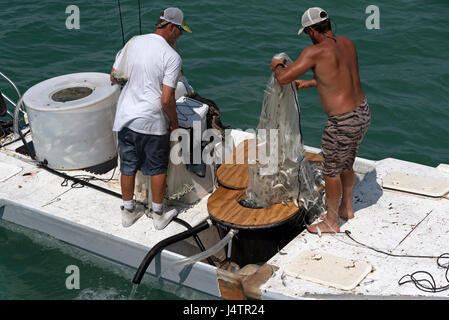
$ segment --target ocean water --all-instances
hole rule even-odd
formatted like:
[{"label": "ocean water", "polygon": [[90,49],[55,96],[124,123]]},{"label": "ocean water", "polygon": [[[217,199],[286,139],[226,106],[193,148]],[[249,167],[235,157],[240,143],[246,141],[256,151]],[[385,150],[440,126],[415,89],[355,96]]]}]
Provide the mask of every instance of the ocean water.
[{"label": "ocean water", "polygon": [[93,255],[81,249],[76,248],[43,233],[28,229],[6,221],[0,220],[0,300],[130,300],[185,300],[190,299],[213,300],[217,298],[201,292],[167,281],[149,275],[145,275],[134,294],[132,294],[133,285],[131,281],[136,271],[126,266],[115,264],[108,260]]},{"label": "ocean water", "polygon": [[[309,7],[317,5],[327,10],[334,23],[333,27],[337,34],[351,38],[357,47],[361,81],[372,112],[371,126],[359,150],[359,157],[377,160],[389,157],[435,166],[441,163],[449,163],[449,85],[449,31],[442,20],[449,15],[449,4],[446,0],[352,1],[270,1],[260,0],[234,1],[141,1],[142,33],[153,32],[160,10],[171,5],[181,7],[194,34],[183,34],[178,43],[183,62],[184,72],[193,88],[204,97],[214,100],[220,108],[223,124],[242,129],[255,128],[258,122],[265,86],[271,73],[269,67],[272,55],[284,51],[295,60],[304,48],[312,44],[306,35],[297,37],[302,12]],[[0,0],[0,70],[14,81],[23,93],[31,86],[46,79],[68,73],[92,71],[109,73],[116,53],[123,45],[117,1],[109,0],[90,1],[84,0],[10,1]],[[23,253],[19,261],[9,258],[28,238],[0,226],[0,232],[17,239],[0,251],[0,270],[19,280],[56,265],[54,261],[69,259],[60,249],[46,250],[43,246],[41,256],[49,262],[45,267],[33,268],[34,258]],[[321,133],[327,118],[322,111],[316,89],[299,91],[303,138],[306,145],[320,147]],[[80,296],[56,290],[54,294],[45,290],[45,283],[35,283],[36,288],[24,284],[18,292],[12,283],[1,285],[0,298],[73,299]],[[93,297],[118,298],[130,287],[130,279],[112,272],[100,283],[94,281],[83,290],[90,289]],[[125,42],[140,31],[137,0],[121,0]],[[77,5],[80,11],[80,29],[66,29],[66,8],[70,5]],[[368,29],[365,22],[372,13],[365,13],[368,5],[376,5],[379,9],[380,29]],[[172,298],[148,284],[154,294],[142,298]],[[0,89],[13,98],[15,93],[5,82],[0,80]],[[94,271],[100,274],[107,273],[109,266],[103,265]],[[308,72],[300,78],[311,79],[312,73]],[[83,298],[90,298],[85,290]]]}]

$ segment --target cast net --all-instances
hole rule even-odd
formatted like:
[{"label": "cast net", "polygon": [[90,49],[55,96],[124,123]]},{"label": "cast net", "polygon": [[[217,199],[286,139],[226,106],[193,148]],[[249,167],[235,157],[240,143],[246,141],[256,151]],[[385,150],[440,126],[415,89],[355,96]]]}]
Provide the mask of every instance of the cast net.
[{"label": "cast net", "polygon": [[173,153],[178,152],[178,161],[174,161],[175,157],[174,156],[169,160],[167,172],[167,182],[166,196],[165,196],[167,200],[179,200],[189,193],[195,189],[193,184],[192,178],[187,169],[185,164],[182,160],[182,156],[181,152],[176,150],[181,150],[179,141],[171,141],[170,149]]},{"label": "cast net", "polygon": [[[317,186],[324,184],[320,169],[306,159],[306,152],[302,142],[300,126],[300,113],[296,90],[294,82],[281,86],[272,73],[265,91],[262,109],[257,130],[257,162],[248,166],[249,183],[246,196],[243,200],[244,205],[255,208],[266,207],[278,203],[285,203],[292,201],[295,205],[303,206],[308,212],[308,218],[313,219],[325,212],[324,191]],[[287,64],[293,63],[286,53],[280,53],[273,57],[277,59],[285,59]]]}]

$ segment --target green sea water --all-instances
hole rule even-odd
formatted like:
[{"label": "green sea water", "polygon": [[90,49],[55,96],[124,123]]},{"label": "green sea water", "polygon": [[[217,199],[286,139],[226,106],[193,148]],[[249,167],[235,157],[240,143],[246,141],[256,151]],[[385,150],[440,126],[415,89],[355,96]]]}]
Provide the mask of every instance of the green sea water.
[{"label": "green sea water", "polygon": [[[334,23],[333,28],[336,33],[351,38],[357,47],[362,85],[370,105],[372,116],[371,126],[359,150],[358,156],[374,160],[390,157],[435,166],[441,163],[449,163],[449,65],[447,61],[449,49],[449,32],[444,20],[449,14],[449,3],[443,0],[353,1],[263,1],[149,1],[141,0],[142,32],[146,33],[154,31],[154,25],[162,8],[176,6],[182,9],[193,34],[182,34],[178,44],[183,61],[184,72],[193,88],[204,97],[214,100],[220,108],[223,124],[242,129],[255,128],[259,119],[265,87],[270,75],[269,65],[273,55],[284,51],[295,60],[302,50],[311,43],[306,35],[296,36],[302,12],[309,7],[319,6],[327,10]],[[13,1],[0,0],[0,70],[14,81],[23,93],[31,86],[46,79],[64,74],[91,71],[109,73],[116,53],[123,46],[117,0],[88,1],[84,0],[33,1],[29,0]],[[47,278],[33,288],[22,285],[23,290],[14,290],[14,283],[39,272],[39,268],[25,267],[34,258],[22,253],[21,260],[12,260],[7,257],[27,242],[26,238],[0,226],[0,231],[18,239],[0,251],[0,269],[11,274],[0,287],[0,298],[73,299],[79,296],[56,291],[53,295],[45,289]],[[321,108],[316,88],[299,91],[303,138],[306,145],[320,147],[321,133],[327,119]],[[83,298],[101,298],[106,292],[113,292],[107,298],[120,298],[130,286],[130,280],[109,270],[105,264],[98,265],[94,263],[91,281],[83,290],[92,289],[92,295]],[[136,0],[121,0],[125,41],[139,32],[139,12]],[[60,249],[46,250],[44,245],[42,255],[48,262],[44,270],[73,256]],[[80,11],[80,29],[66,29],[66,8],[70,5],[77,5]],[[366,21],[372,13],[365,11],[370,4],[379,7],[379,29],[367,29]],[[171,298],[156,287],[153,295],[141,298]],[[13,98],[15,92],[0,80],[0,88]],[[309,79],[313,76],[309,71],[302,78]],[[106,273],[103,282],[94,281]]]},{"label": "green sea water", "polygon": [[[216,298],[208,295],[174,283],[146,275],[137,289],[134,295],[131,295],[133,284],[131,280],[135,273],[134,269],[117,264],[93,255],[83,250],[71,246],[42,233],[0,220],[0,300],[98,300],[143,300],[168,299],[172,300],[187,299],[198,299],[207,300]],[[74,267],[78,268],[75,275]]]}]

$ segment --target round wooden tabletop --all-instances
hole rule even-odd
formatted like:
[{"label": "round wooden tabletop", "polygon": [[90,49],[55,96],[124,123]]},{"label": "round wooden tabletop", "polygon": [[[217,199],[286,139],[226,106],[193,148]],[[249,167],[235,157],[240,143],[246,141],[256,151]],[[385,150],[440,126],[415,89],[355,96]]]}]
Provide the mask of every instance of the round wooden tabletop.
[{"label": "round wooden tabletop", "polygon": [[209,197],[207,205],[209,213],[214,220],[225,225],[235,228],[266,228],[284,222],[295,215],[300,209],[293,204],[293,202],[289,202],[288,205],[280,204],[276,204],[266,208],[258,209],[247,208],[243,206],[238,202],[247,194],[245,189],[234,190],[220,187]]}]

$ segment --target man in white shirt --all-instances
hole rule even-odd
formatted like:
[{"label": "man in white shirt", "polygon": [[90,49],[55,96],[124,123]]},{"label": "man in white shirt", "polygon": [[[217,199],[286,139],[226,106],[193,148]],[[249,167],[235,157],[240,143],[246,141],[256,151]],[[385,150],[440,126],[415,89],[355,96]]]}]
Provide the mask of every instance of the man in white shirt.
[{"label": "man in white shirt", "polygon": [[120,83],[116,76],[116,69],[124,63],[126,72],[124,76],[127,81],[121,92],[117,106],[117,110],[113,130],[118,132],[120,159],[121,181],[123,204],[121,208],[123,227],[129,227],[143,215],[146,207],[133,201],[134,194],[135,176],[137,170],[141,170],[143,174],[151,176],[152,203],[151,208],[155,228],[159,230],[165,228],[177,213],[175,209],[165,212],[162,205],[166,189],[166,175],[168,163],[170,141],[169,136],[171,131],[178,128],[178,121],[174,95],[181,69],[182,61],[178,53],[172,48],[183,31],[192,32],[184,23],[183,14],[179,8],[167,8],[162,12],[156,25],[157,29],[154,33],[133,37],[117,56],[111,72],[111,82]]}]

